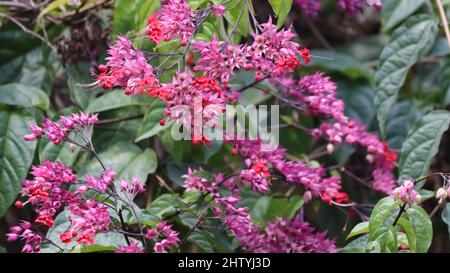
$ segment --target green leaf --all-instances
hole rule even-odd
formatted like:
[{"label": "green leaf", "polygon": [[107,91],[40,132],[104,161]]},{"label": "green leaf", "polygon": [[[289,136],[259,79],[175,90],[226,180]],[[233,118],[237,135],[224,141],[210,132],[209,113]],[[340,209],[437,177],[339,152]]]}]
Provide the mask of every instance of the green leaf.
[{"label": "green leaf", "polygon": [[[124,94],[122,90],[114,89],[101,96],[96,98],[90,102],[86,110],[86,111],[91,113],[96,112],[102,112],[123,107],[131,106],[148,105],[153,101],[149,96],[128,96]],[[90,92],[87,89],[86,92]]]},{"label": "green leaf", "polygon": [[213,247],[209,241],[208,240],[206,235],[204,231],[193,231],[190,236],[189,235],[188,241],[193,243],[199,247],[202,253],[203,252],[208,253],[212,253],[214,252]]},{"label": "green leaf", "polygon": [[149,214],[157,216],[162,218],[166,216],[170,216],[175,214],[178,203],[176,195],[170,194],[162,194],[152,202],[150,206],[147,210]]},{"label": "green leaf", "polygon": [[295,213],[303,206],[304,202],[302,196],[296,195],[289,199],[285,198],[281,198],[276,196],[271,198],[270,204],[268,208],[265,216],[265,220],[268,221],[274,220],[279,217],[286,217],[290,219],[295,216]]},{"label": "green leaf", "polygon": [[151,14],[157,10],[160,5],[160,0],[149,1],[147,0],[116,0],[113,13],[113,35],[122,34],[126,34],[130,31],[138,31],[144,28],[147,19]]},{"label": "green leaf", "polygon": [[361,78],[365,78],[372,81],[373,75],[373,71],[365,67],[364,64],[355,58],[349,55],[332,51],[322,50],[312,50],[311,54],[315,56],[320,56],[317,58],[312,58],[311,62],[309,66],[323,70],[333,72],[338,72],[350,78],[354,79]]},{"label": "green leaf", "polygon": [[348,239],[355,236],[366,233],[370,232],[369,231],[369,223],[368,221],[357,224],[348,235],[347,238]]},{"label": "green leaf", "polygon": [[422,6],[425,2],[425,0],[383,0],[383,8],[381,12],[382,31],[387,31],[394,27],[407,18]]},{"label": "green leaf", "polygon": [[386,228],[391,226],[393,222],[399,211],[399,207],[400,201],[396,201],[391,197],[385,197],[379,201],[373,210],[370,217],[369,226],[369,230],[370,234],[369,241],[371,241],[375,239],[379,236],[381,228]]},{"label": "green leaf", "polygon": [[414,253],[417,252],[417,240],[416,231],[413,227],[413,226],[408,216],[409,215],[402,215],[402,216],[398,221],[398,225],[402,227],[403,231],[404,231],[408,241],[408,244],[410,251]]},{"label": "green leaf", "polygon": [[145,115],[139,128],[135,142],[139,142],[141,140],[152,137],[161,131],[170,127],[171,122],[168,122],[163,126],[160,125],[160,120],[165,118],[164,117],[165,103],[160,100],[154,100],[151,104]]},{"label": "green leaf", "polygon": [[433,236],[433,230],[432,223],[426,211],[419,206],[415,205],[407,209],[408,214],[411,222],[416,234],[417,242],[416,247],[418,253],[426,253],[428,250],[431,244]]},{"label": "green leaf", "polygon": [[[117,142],[105,151],[100,153],[99,156],[107,168],[111,168],[116,171],[117,177],[126,180],[131,180],[132,177],[136,177],[144,184],[147,179],[148,174],[152,173],[156,170],[157,164],[157,159],[155,154],[150,148],[143,151],[137,146],[131,143],[125,142]],[[88,174],[94,175],[100,173],[102,169],[99,162],[93,157],[80,172],[81,175]]]},{"label": "green leaf", "polygon": [[68,78],[67,83],[68,88],[70,92],[69,94],[71,99],[74,104],[78,106],[83,110],[87,108],[90,102],[90,101],[94,99],[97,92],[96,91],[79,86],[78,84],[86,84],[93,81],[92,76],[88,72],[90,69],[90,63],[86,62],[81,62],[77,65],[68,65],[66,70]]},{"label": "green leaf", "polygon": [[397,149],[401,149],[410,128],[416,119],[420,118],[419,112],[413,102],[409,100],[403,100],[394,104],[388,116],[386,123],[386,137],[390,147]]},{"label": "green leaf", "polygon": [[417,178],[426,174],[429,168],[432,159],[435,155],[437,153],[442,135],[448,128],[450,121],[450,112],[440,110],[431,112],[415,123],[409,132],[406,140],[403,145],[399,163],[400,177],[406,177]]},{"label": "green leaf", "polygon": [[21,181],[26,178],[30,166],[32,162],[36,146],[36,142],[28,142],[23,139],[24,135],[29,133],[28,129],[28,125],[36,121],[26,112],[17,110],[9,111],[4,107],[0,105],[0,217],[4,214],[12,203],[16,198],[21,186]]},{"label": "green leaf", "polygon": [[450,234],[450,203],[447,203],[441,215],[441,218],[444,223],[447,224],[449,236]]},{"label": "green leaf", "polygon": [[345,114],[351,118],[357,120],[357,121],[367,125],[371,122],[374,117],[375,113],[373,102],[373,96],[374,90],[372,86],[369,82],[362,80],[345,80],[341,79],[336,81],[338,88],[338,97],[345,101]]},{"label": "green leaf", "polygon": [[280,27],[284,24],[284,22],[292,7],[292,0],[269,0],[270,5],[271,5],[274,12],[278,19],[277,22],[277,26]]},{"label": "green leaf", "polygon": [[17,83],[9,83],[11,84],[0,85],[0,103],[17,106],[24,107],[36,107],[40,108],[44,110],[48,109],[49,105],[49,98],[45,92],[38,88]]},{"label": "green leaf", "polygon": [[[250,32],[251,25],[249,17],[249,13],[248,8],[245,3],[245,1],[237,0],[232,0],[224,5],[227,9],[224,15],[229,24],[230,33],[236,24],[238,23],[237,32],[243,36],[247,36]],[[240,18],[239,22],[237,22],[242,9],[244,9]]]},{"label": "green leaf", "polygon": [[375,106],[378,112],[377,116],[381,131],[384,136],[385,133],[385,121],[391,107],[395,102],[399,91],[405,81],[409,69],[417,62],[418,58],[430,50],[435,40],[437,31],[437,22],[435,18],[427,15],[417,15],[409,19],[394,32],[389,43],[384,49],[380,57],[380,63],[379,68],[376,74],[376,82]]}]

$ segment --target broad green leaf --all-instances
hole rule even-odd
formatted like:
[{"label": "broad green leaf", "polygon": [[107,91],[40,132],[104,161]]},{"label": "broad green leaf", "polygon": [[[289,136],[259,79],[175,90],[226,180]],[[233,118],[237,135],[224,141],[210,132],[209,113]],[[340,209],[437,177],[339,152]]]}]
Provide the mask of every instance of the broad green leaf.
[{"label": "broad green leaf", "polygon": [[426,253],[428,250],[431,244],[433,236],[433,230],[432,223],[426,211],[419,206],[415,205],[407,209],[408,214],[411,222],[416,234],[417,242],[416,247],[418,253]]},{"label": "broad green leaf", "polygon": [[160,125],[160,120],[165,118],[164,117],[165,103],[160,100],[154,100],[151,104],[144,117],[141,124],[136,137],[135,142],[139,142],[141,140],[152,137],[161,131],[165,129],[169,128],[172,122],[168,122],[163,126]]},{"label": "broad green leaf", "polygon": [[366,233],[370,232],[369,231],[369,223],[368,221],[357,224],[348,235],[347,238],[348,239],[355,236]]},{"label": "broad green leaf", "polygon": [[178,204],[177,198],[175,195],[171,194],[162,194],[151,203],[149,208],[147,210],[149,214],[154,215],[158,217],[163,217],[175,215],[176,209],[179,205]]},{"label": "broad green leaf", "polygon": [[[99,156],[106,168],[110,168],[116,171],[117,177],[126,180],[131,180],[133,176],[138,178],[140,182],[145,183],[148,175],[156,170],[157,164],[157,159],[155,153],[150,149],[142,150],[137,146],[131,143],[123,142],[117,142],[105,151],[100,153]],[[93,157],[79,173],[83,175],[86,174],[95,175],[99,174],[102,170],[99,162]]]},{"label": "broad green leaf", "polygon": [[26,178],[29,169],[33,159],[36,146],[36,142],[28,142],[23,139],[24,135],[29,133],[28,129],[28,125],[36,121],[27,112],[16,110],[9,110],[6,107],[0,106],[0,217],[4,214],[12,203],[16,198],[21,186],[21,181]]},{"label": "broad green leaf", "polygon": [[408,134],[406,140],[403,145],[399,163],[400,177],[406,177],[417,178],[426,174],[429,168],[432,159],[438,150],[441,138],[443,134],[448,128],[450,121],[450,112],[437,110],[428,114],[421,119],[415,122]]},{"label": "broad green leaf", "polygon": [[[95,112],[101,112],[128,106],[149,105],[153,100],[148,96],[128,96],[124,94],[122,90],[115,89],[113,90],[107,91],[107,93],[93,100],[87,107],[86,112],[92,113]],[[86,92],[90,92],[87,89]]]},{"label": "broad green leaf", "polygon": [[386,252],[395,253],[397,252],[397,247],[398,249],[397,242],[397,232],[396,232],[394,227],[392,226],[391,226],[388,231],[386,235]]},{"label": "broad green leaf", "polygon": [[369,235],[367,234],[357,238],[349,243],[343,248],[338,251],[341,253],[365,253],[368,241],[368,239]]},{"label": "broad green leaf", "polygon": [[399,206],[400,202],[395,200],[391,197],[385,197],[379,201],[373,210],[370,217],[369,226],[369,230],[370,234],[369,241],[374,240],[379,234],[379,229],[389,227],[393,222],[395,218],[399,211]]},{"label": "broad green leaf", "polygon": [[398,222],[398,225],[402,227],[403,231],[404,231],[408,241],[408,245],[411,252],[417,252],[417,238],[416,231],[413,227],[411,220],[410,222],[410,217],[407,217],[410,215],[402,215]]},{"label": "broad green leaf", "polygon": [[38,88],[17,83],[9,83],[11,84],[0,85],[0,103],[17,106],[24,107],[36,107],[46,110],[49,106],[49,98],[45,92]]},{"label": "broad green leaf", "polygon": [[349,55],[332,51],[322,50],[312,50],[311,54],[318,57],[315,58],[313,57],[309,66],[323,70],[333,72],[338,72],[350,78],[354,79],[361,78],[365,78],[369,80],[373,80],[373,72],[369,69],[364,66],[365,65],[355,58]]},{"label": "broad green leaf", "polygon": [[269,0],[270,5],[271,5],[274,12],[278,19],[277,20],[277,26],[280,27],[283,25],[285,20],[291,9],[293,0]]},{"label": "broad green leaf", "polygon": [[417,15],[409,19],[394,32],[389,43],[384,49],[380,57],[380,62],[375,81],[376,91],[374,102],[378,112],[377,115],[380,129],[383,135],[385,134],[385,126],[386,118],[392,106],[395,102],[399,91],[405,81],[409,69],[417,62],[418,58],[430,50],[434,43],[437,31],[437,22],[435,18],[427,15]]},{"label": "broad green leaf", "polygon": [[425,0],[383,0],[383,8],[381,12],[382,31],[387,31],[394,27],[410,16],[412,14],[425,3]]},{"label": "broad green leaf", "polygon": [[[249,11],[247,6],[244,1],[238,0],[232,0],[224,5],[227,9],[224,15],[229,24],[229,31],[231,31],[237,23],[237,32],[243,36],[250,34],[251,25],[249,17]],[[238,20],[242,10],[239,22]]]},{"label": "broad green leaf", "polygon": [[444,223],[447,224],[448,232],[450,237],[450,203],[447,203],[441,215],[441,218]]},{"label": "broad green leaf", "polygon": [[301,196],[297,195],[289,199],[276,196],[272,197],[268,208],[265,217],[264,217],[266,221],[270,221],[280,217],[286,217],[290,219],[295,216],[295,213],[303,206],[304,202]]},{"label": "broad green leaf", "polygon": [[394,104],[388,116],[386,123],[386,136],[389,146],[390,147],[398,149],[401,149],[410,128],[416,119],[420,118],[420,113],[412,101],[408,100],[403,100]]},{"label": "broad green leaf", "polygon": [[188,241],[193,243],[199,247],[202,253],[203,252],[208,253],[212,253],[214,252],[213,247],[207,238],[204,231],[195,231],[191,233],[188,239]]},{"label": "broad green leaf", "polygon": [[351,118],[356,120],[361,123],[368,125],[374,117],[375,111],[373,103],[373,96],[374,90],[371,84],[364,80],[347,80],[340,79],[336,81],[338,88],[338,97],[344,100],[345,104],[345,114]]},{"label": "broad green leaf", "polygon": [[188,0],[189,6],[190,4],[191,9],[195,10],[197,9],[203,4],[209,1],[207,0]]}]

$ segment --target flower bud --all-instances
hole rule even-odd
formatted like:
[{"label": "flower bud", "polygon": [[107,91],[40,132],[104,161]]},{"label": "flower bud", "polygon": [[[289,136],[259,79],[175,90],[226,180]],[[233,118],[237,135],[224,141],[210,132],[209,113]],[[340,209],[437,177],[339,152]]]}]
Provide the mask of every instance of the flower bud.
[{"label": "flower bud", "polygon": [[72,153],[74,152],[77,146],[75,144],[71,143],[69,146]]},{"label": "flower bud", "polygon": [[333,144],[329,143],[327,146],[327,150],[329,154],[332,154],[334,152],[334,148]]},{"label": "flower bud", "polygon": [[441,202],[448,197],[448,195],[447,191],[443,188],[442,187],[438,189],[436,193],[436,199],[440,200],[439,201],[439,203],[443,203]]}]

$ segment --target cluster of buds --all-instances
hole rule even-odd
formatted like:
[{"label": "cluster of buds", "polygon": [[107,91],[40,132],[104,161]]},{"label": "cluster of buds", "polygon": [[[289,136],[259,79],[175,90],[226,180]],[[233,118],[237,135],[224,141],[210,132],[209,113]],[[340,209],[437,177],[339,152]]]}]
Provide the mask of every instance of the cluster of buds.
[{"label": "cluster of buds", "polygon": [[414,181],[411,179],[407,179],[401,186],[393,190],[392,195],[392,197],[396,200],[400,200],[404,203],[408,204],[410,207],[414,202],[419,203],[421,202],[421,196],[415,191],[414,186]]}]

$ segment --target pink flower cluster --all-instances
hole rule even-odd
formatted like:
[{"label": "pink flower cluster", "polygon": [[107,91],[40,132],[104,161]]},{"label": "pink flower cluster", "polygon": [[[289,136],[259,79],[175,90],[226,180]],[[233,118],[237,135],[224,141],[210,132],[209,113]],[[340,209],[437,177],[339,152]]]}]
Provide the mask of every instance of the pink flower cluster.
[{"label": "pink flower cluster", "polygon": [[152,67],[148,62],[143,51],[133,49],[131,41],[124,37],[119,36],[115,44],[110,45],[108,52],[107,63],[106,65],[100,65],[98,68],[101,73],[97,77],[97,83],[105,89],[109,89],[116,86],[125,88],[125,94],[130,95],[137,95],[147,93],[157,96],[159,96],[160,88],[159,80],[154,76]]},{"label": "pink flower cluster", "polygon": [[[225,103],[232,100],[233,96],[228,96],[223,90],[220,84],[213,78],[203,76],[195,77],[189,72],[185,71],[176,74],[172,82],[164,86],[167,96],[165,97],[166,103],[166,107],[165,116],[182,124],[189,129],[192,134],[193,143],[203,143],[209,145],[211,141],[204,136],[202,131],[197,130],[202,129],[204,124],[218,123],[217,118],[224,110]],[[189,115],[186,115],[185,111],[189,112]],[[195,117],[202,117],[200,120]]]},{"label": "pink flower cluster", "polygon": [[[187,44],[188,40],[192,38],[195,28],[194,20],[195,16],[188,3],[186,0],[165,0],[158,12],[153,14],[149,19],[147,23],[147,37],[155,42],[159,44],[161,40],[164,41],[168,41],[174,39],[179,38],[183,46]],[[216,13],[221,13],[222,9],[218,7],[215,7]]]},{"label": "pink flower cluster", "polygon": [[31,133],[24,136],[25,141],[34,141],[38,138],[42,136],[46,137],[55,144],[59,144],[66,139],[68,133],[73,130],[77,130],[80,128],[85,128],[94,124],[98,121],[98,115],[96,114],[89,115],[81,112],[80,114],[73,114],[67,117],[61,116],[59,120],[59,124],[49,119],[45,118],[40,127],[34,124],[29,126]]},{"label": "pink flower cluster", "polygon": [[339,1],[338,5],[341,10],[346,12],[350,15],[354,15],[356,13],[361,11],[363,7],[364,2],[369,5],[374,7],[378,9],[382,9],[383,5],[380,0],[339,0]]},{"label": "pink flower cluster", "polygon": [[108,187],[112,182],[115,179],[116,175],[115,171],[111,170],[105,170],[107,171],[103,171],[100,178],[96,178],[90,175],[86,175],[85,178],[86,184],[91,188],[97,190],[102,193],[104,193]]},{"label": "pink flower cluster", "polygon": [[336,97],[336,85],[327,77],[320,73],[305,76],[297,82],[289,79],[273,79],[274,84],[283,90],[283,94],[293,106],[303,114],[308,115],[320,116],[333,119],[335,123],[323,122],[319,128],[312,131],[312,135],[317,138],[323,137],[330,142],[329,151],[333,152],[333,145],[343,143],[358,144],[366,149],[368,154],[367,160],[376,167],[373,173],[374,180],[373,187],[377,190],[389,194],[393,189],[395,182],[395,178],[392,173],[398,156],[394,153],[391,153],[386,143],[381,141],[377,135],[367,132],[364,126],[346,116],[344,112],[344,102]]},{"label": "pink flower cluster", "polygon": [[402,202],[407,204],[411,206],[415,202],[420,203],[421,199],[420,197],[415,190],[414,185],[415,187],[414,181],[410,179],[403,181],[403,184],[392,191],[392,197],[396,200],[401,200]]},{"label": "pink flower cluster", "polygon": [[131,181],[131,183],[122,179],[119,182],[119,184],[121,188],[121,192],[126,193],[131,201],[140,193],[144,192],[145,190],[144,185],[139,181],[137,177],[133,177]]},{"label": "pink flower cluster", "polygon": [[294,4],[298,6],[302,12],[304,12],[306,16],[312,19],[316,19],[320,10],[322,5],[320,1],[321,0],[294,0]]},{"label": "pink flower cluster", "polygon": [[74,203],[69,205],[70,214],[68,217],[71,223],[69,230],[60,234],[61,241],[64,243],[69,243],[72,239],[76,237],[78,243],[93,245],[95,235],[100,232],[107,232],[111,223],[110,215],[108,209],[108,207],[94,200],[86,200],[80,203]]},{"label": "pink flower cluster", "polygon": [[137,242],[130,242],[130,244],[126,246],[121,246],[114,252],[117,253],[145,253],[145,249],[140,246]]},{"label": "pink flower cluster", "polygon": [[6,236],[8,242],[16,241],[16,240],[20,239],[25,241],[25,244],[21,251],[24,253],[36,253],[40,251],[40,246],[43,240],[42,236],[31,230],[32,224],[26,221],[21,221],[20,225],[11,227],[9,232]]},{"label": "pink flower cluster", "polygon": [[[265,229],[262,233],[259,227],[251,219],[248,208],[244,207],[237,207],[240,201],[239,190],[234,183],[223,179],[223,176],[219,174],[214,176],[215,181],[209,181],[205,178],[197,179],[198,171],[190,171],[185,177],[185,187],[198,190],[205,193],[209,193],[213,199],[216,206],[213,211],[217,217],[223,217],[225,225],[229,228],[231,232],[240,242],[244,250],[254,252],[264,253],[271,252],[297,252],[301,253],[314,252],[335,252],[334,241],[326,239],[323,233],[313,233],[313,229],[307,224],[297,220],[290,221],[286,219],[280,219],[273,222],[268,222]],[[221,196],[218,189],[219,185],[224,185],[232,192],[232,196]]]},{"label": "pink flower cluster", "polygon": [[146,238],[155,242],[154,247],[154,252],[159,253],[163,252],[169,249],[180,241],[178,235],[178,233],[174,231],[171,227],[171,225],[167,225],[167,222],[164,221],[157,224],[155,229],[148,229],[146,232]]},{"label": "pink flower cluster", "polygon": [[272,222],[268,222],[265,231],[267,239],[271,248],[269,252],[274,252],[278,253],[282,252],[287,253],[331,253],[336,252],[336,247],[334,241],[327,239],[325,233],[317,232],[315,233],[313,228],[308,223],[300,221],[299,219],[290,220],[285,218],[281,218]]},{"label": "pink flower cluster", "polygon": [[22,183],[23,187],[21,191],[22,196],[28,198],[27,202],[21,203],[20,201],[16,202],[16,207],[22,207],[30,202],[38,214],[38,216],[35,221],[43,224],[49,227],[53,226],[55,216],[59,209],[68,204],[78,202],[80,201],[80,197],[71,192],[62,188],[63,185],[68,184],[72,184],[76,182],[77,178],[71,169],[59,162],[44,161],[41,166],[33,166],[32,168],[31,175],[35,177],[31,180],[24,180]]},{"label": "pink flower cluster", "polygon": [[223,83],[227,83],[234,70],[243,67],[246,62],[243,47],[239,45],[233,45],[217,40],[215,35],[213,35],[212,40],[207,42],[201,41],[197,41],[192,44],[193,49],[200,53],[200,57],[196,62],[194,69],[195,72],[205,72],[206,77],[216,78],[220,78]]},{"label": "pink flower cluster", "polygon": [[319,197],[325,199],[329,202],[339,196],[341,188],[340,182],[338,177],[325,178],[326,172],[324,168],[311,168],[307,163],[290,161],[285,159],[286,155],[286,151],[281,148],[271,152],[266,152],[261,150],[261,143],[258,141],[234,141],[232,154],[239,154],[247,159],[245,161],[248,168],[241,170],[240,175],[241,180],[249,182],[253,190],[257,191],[264,192],[269,190],[270,180],[271,175],[269,171],[272,167],[282,175],[282,179],[289,183],[300,185],[305,189],[305,201],[309,201],[313,198]]}]

